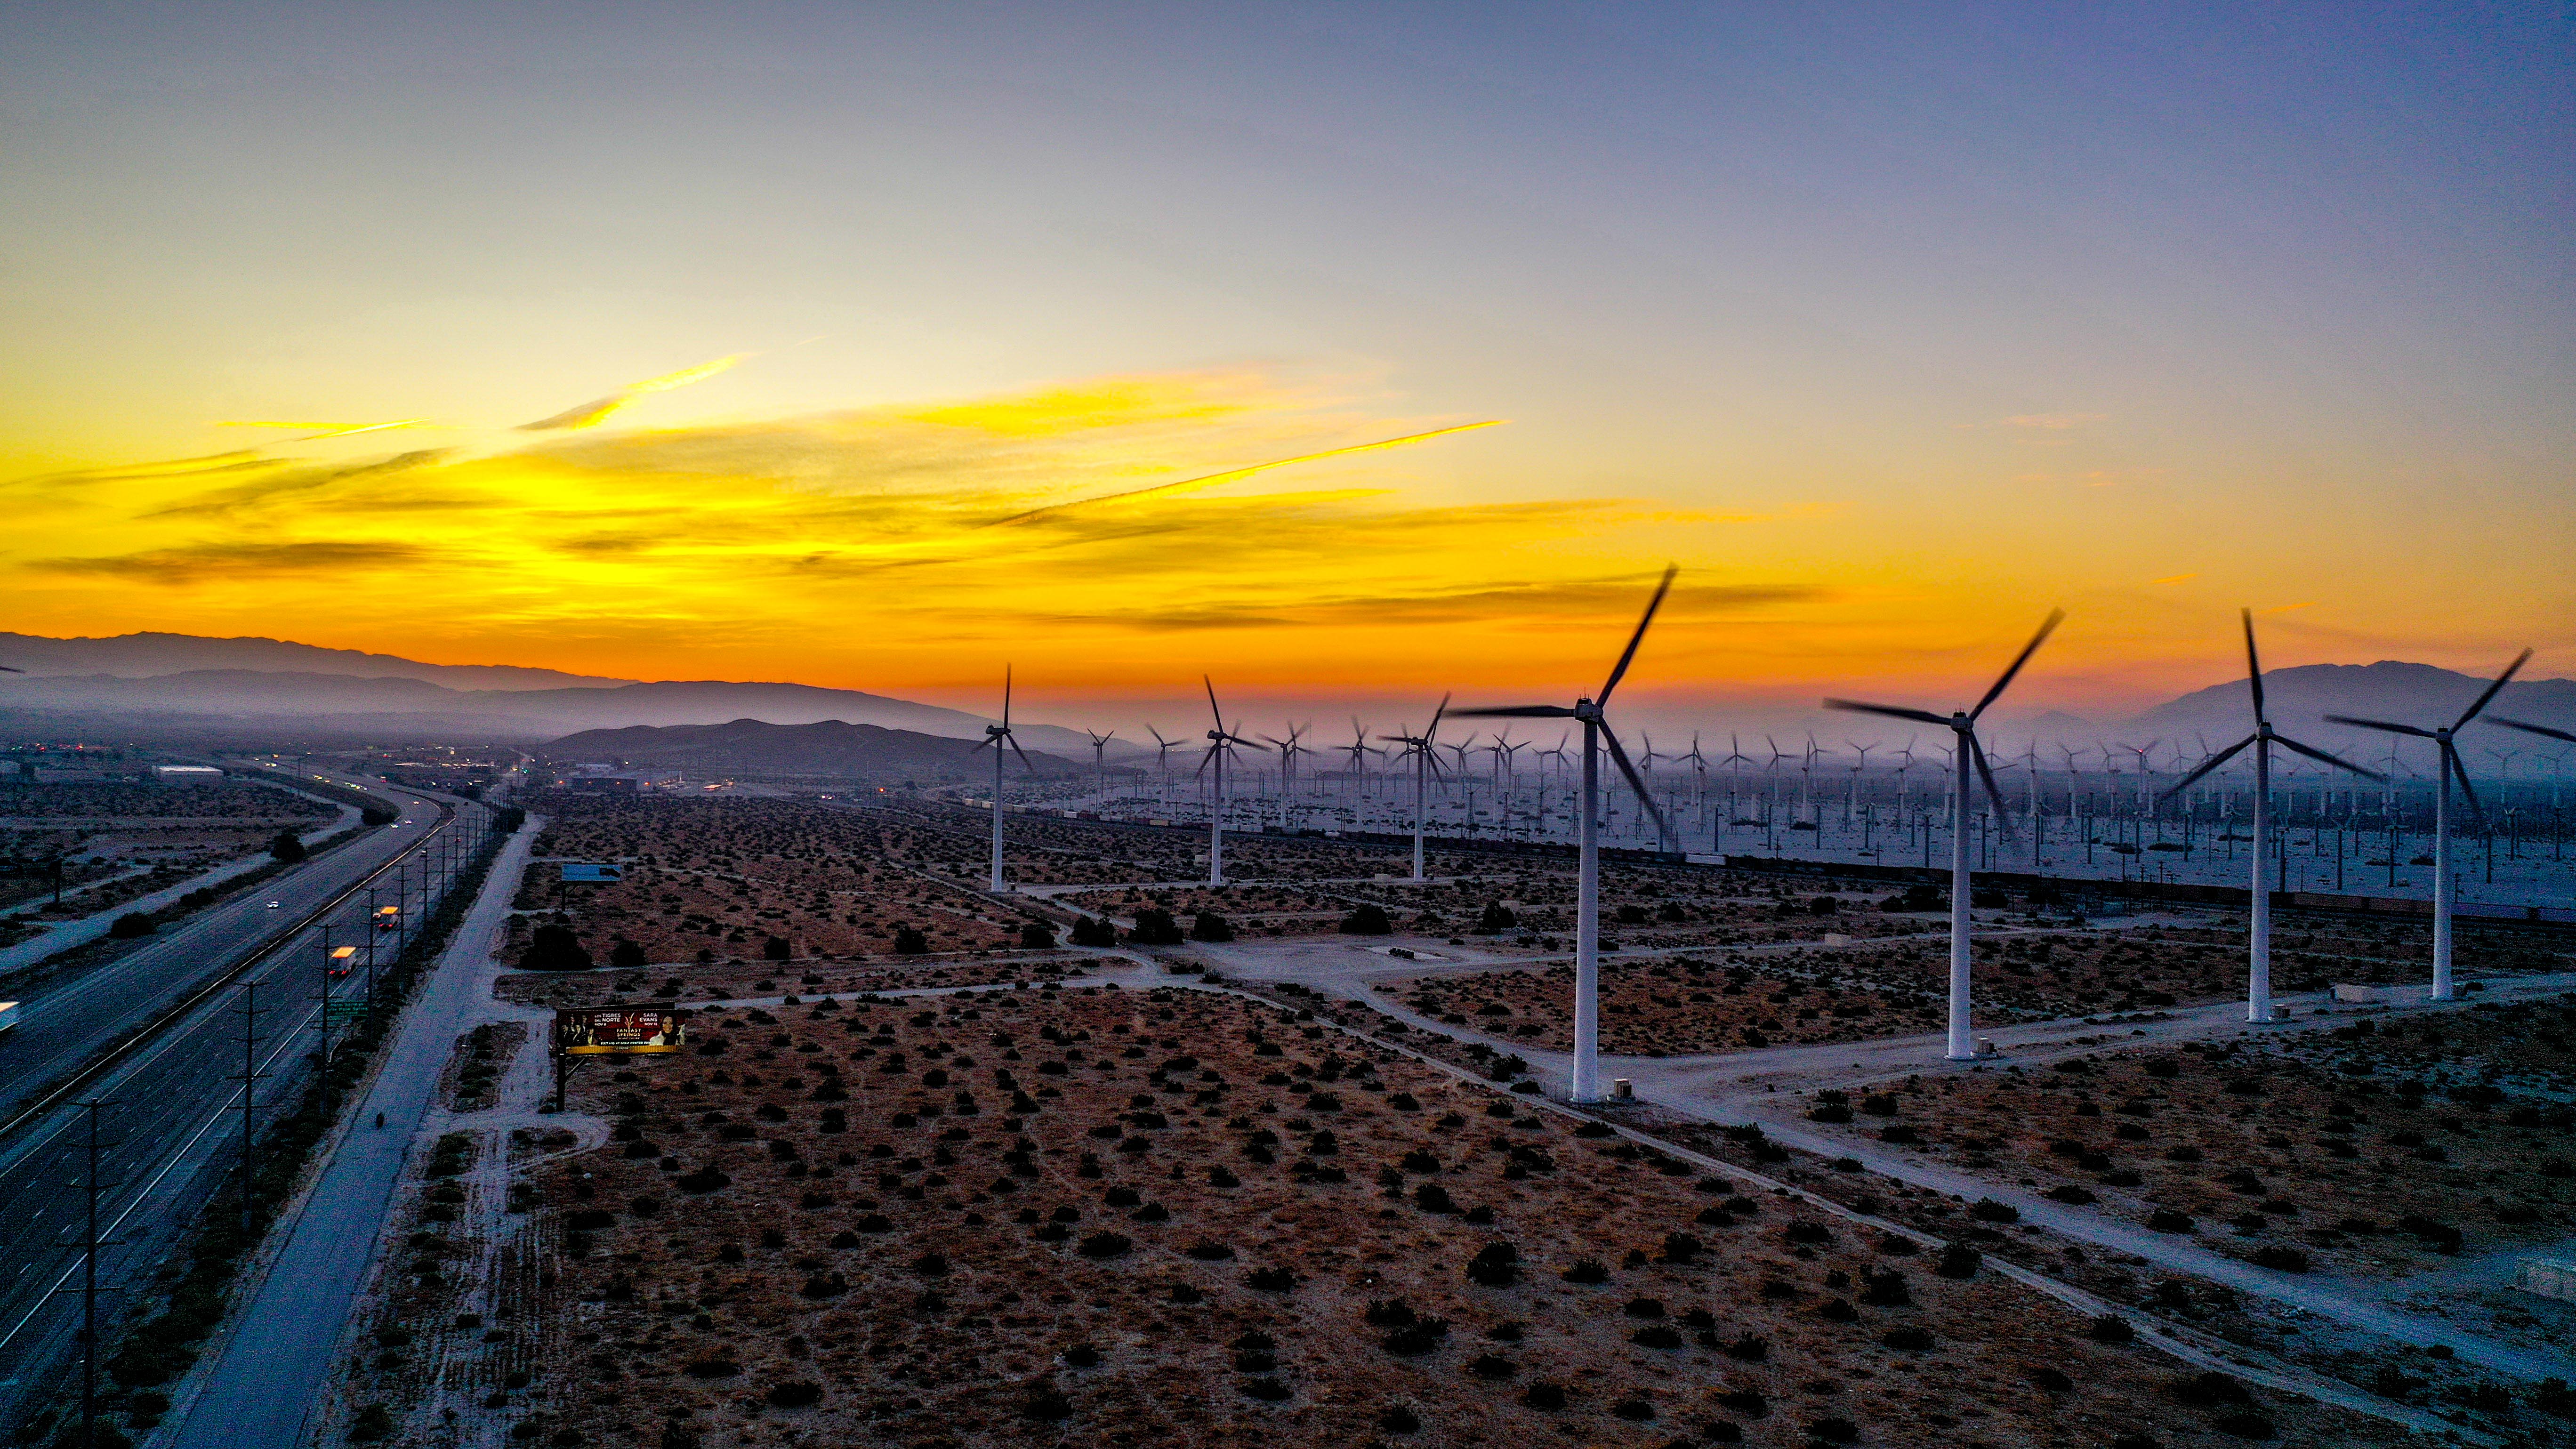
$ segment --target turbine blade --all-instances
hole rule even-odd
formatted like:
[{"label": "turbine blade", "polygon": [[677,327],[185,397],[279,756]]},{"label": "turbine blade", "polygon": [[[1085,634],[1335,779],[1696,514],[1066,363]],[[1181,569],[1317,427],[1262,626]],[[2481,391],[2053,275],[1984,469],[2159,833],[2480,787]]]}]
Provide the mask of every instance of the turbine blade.
[{"label": "turbine blade", "polygon": [[2445,761],[2457,780],[2471,811],[2472,821],[2482,832],[2485,827],[2483,807],[2476,793],[2457,750],[2446,741],[2442,746],[2441,752]]},{"label": "turbine blade", "polygon": [[[1878,704],[1828,697],[1823,702],[1824,707],[1849,712],[1863,712],[1949,727],[1950,720],[1920,709]],[[1771,747],[1777,752],[1776,740]]]},{"label": "turbine blade", "polygon": [[1452,695],[1446,692],[1425,734],[1426,739],[1435,737],[1440,724],[1447,711]]},{"label": "turbine blade", "polygon": [[2497,717],[2491,717],[2488,722],[2543,737],[2576,744],[2576,734],[2550,727]]},{"label": "turbine blade", "polygon": [[2013,826],[1985,752],[1974,735],[1970,734],[1966,742],[1973,755],[1978,773],[1990,802],[1998,828],[2008,841],[2017,843],[2019,837]]},{"label": "turbine blade", "polygon": [[1005,706],[1002,719],[1002,723],[1005,729],[1009,727],[1011,706],[1013,673],[1012,666],[1006,664]]},{"label": "turbine blade", "polygon": [[1038,773],[1037,768],[1018,744],[1015,737],[1007,735],[1003,737],[1009,741],[1011,750],[1017,755],[1023,765],[1033,776]]},{"label": "turbine blade", "polygon": [[1605,721],[1599,733],[1613,761],[1657,826],[1659,845],[1673,834],[1667,821],[1627,756],[1616,735]]},{"label": "turbine blade", "polygon": [[2022,652],[2000,677],[1975,708],[1968,713],[1972,723],[2002,694],[2036,651],[2065,617],[2063,609],[2053,609]]},{"label": "turbine blade", "polygon": [[2256,720],[2259,725],[2265,718],[2265,697],[2261,670],[2251,618],[2250,608],[2240,608],[2248,662],[2251,697]]},{"label": "turbine blade", "polygon": [[1677,565],[1669,563],[1630,640],[1594,702],[1597,706],[1605,708],[1610,696],[1629,668],[1645,634],[1677,573]]},{"label": "turbine blade", "polygon": [[2436,738],[2433,732],[2409,725],[2363,718],[2329,714],[2323,717],[2328,721],[2347,725],[2424,738]]},{"label": "turbine blade", "polygon": [[2202,764],[2175,785],[2160,793],[2159,800],[2170,799],[2218,768],[2254,743],[2257,737],[2250,735],[2238,743],[2204,760]]},{"label": "turbine blade", "polygon": [[1550,705],[1532,705],[1534,706],[1458,709],[1446,711],[1465,717],[1571,718],[1576,714],[1571,707]]},{"label": "turbine blade", "polygon": [[2274,741],[2297,753],[2350,772],[2375,780],[2385,780],[2384,775],[2342,759],[2330,753],[2313,748],[2291,739],[2275,734]]},{"label": "turbine blade", "polygon": [[2455,732],[2477,717],[2486,707],[2507,682],[2511,680],[2532,655],[2532,650],[2526,648],[2517,657],[2482,693],[2471,707],[2461,715],[2452,728]]},{"label": "turbine blade", "polygon": [[1212,685],[1212,680],[1203,674],[1203,682],[1211,708],[1212,717],[1216,728],[1220,733],[1224,732],[1225,727]]}]

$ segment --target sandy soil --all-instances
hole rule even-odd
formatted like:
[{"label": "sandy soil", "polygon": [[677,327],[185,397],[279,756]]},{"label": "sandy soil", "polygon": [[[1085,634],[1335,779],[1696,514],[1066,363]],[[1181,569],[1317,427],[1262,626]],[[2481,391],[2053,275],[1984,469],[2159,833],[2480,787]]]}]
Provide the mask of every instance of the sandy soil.
[{"label": "sandy soil", "polygon": [[877,1005],[710,1012],[698,1036],[728,1047],[576,1078],[576,1104],[621,1124],[605,1150],[537,1165],[518,1200],[537,1216],[539,1261],[490,1266],[537,1276],[529,1318],[497,1327],[493,1355],[529,1377],[494,1389],[546,1442],[690,1445],[757,1441],[942,1445],[1096,1443],[1475,1444],[1539,1436],[1581,1444],[1855,1441],[1870,1444],[2106,1443],[2117,1434],[2197,1435],[2228,1414],[2263,1417],[2291,1444],[2388,1440],[2384,1427],[2303,1403],[2219,1403],[2145,1349],[2092,1342],[2088,1323],[1985,1273],[1953,1281],[1777,1200],[1756,1201],[1624,1142],[1578,1138],[1562,1119],[1248,1003],[1196,993],[1076,988]]},{"label": "sandy soil", "polygon": [[2197,1233],[2210,1247],[2260,1264],[2381,1276],[2436,1270],[2447,1258],[2555,1242],[2576,1232],[2576,1114],[2564,1105],[2576,1080],[2576,1002],[2466,1011],[2382,1030],[2370,1023],[2238,1044],[2097,1053],[2044,1070],[2015,1068],[1904,1083],[1820,1106],[1821,1120],[1839,1132],[1920,1144],[1920,1150],[2146,1223]]}]

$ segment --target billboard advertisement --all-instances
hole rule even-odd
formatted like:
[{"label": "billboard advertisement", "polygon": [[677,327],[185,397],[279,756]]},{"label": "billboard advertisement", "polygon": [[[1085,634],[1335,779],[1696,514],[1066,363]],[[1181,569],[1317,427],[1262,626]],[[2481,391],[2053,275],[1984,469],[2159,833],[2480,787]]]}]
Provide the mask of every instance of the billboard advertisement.
[{"label": "billboard advertisement", "polygon": [[679,1012],[665,1008],[589,1008],[558,1010],[554,1026],[553,1047],[557,1055],[676,1052],[684,1047],[684,1027]]}]

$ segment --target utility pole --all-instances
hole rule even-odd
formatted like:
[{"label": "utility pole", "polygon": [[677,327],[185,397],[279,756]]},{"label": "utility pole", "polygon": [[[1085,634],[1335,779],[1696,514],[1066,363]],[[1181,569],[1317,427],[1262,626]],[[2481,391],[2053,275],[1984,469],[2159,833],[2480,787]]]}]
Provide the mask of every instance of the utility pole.
[{"label": "utility pole", "polygon": [[86,1131],[84,1147],[85,1170],[73,1185],[83,1189],[85,1205],[84,1229],[78,1245],[83,1251],[83,1298],[81,1422],[80,1444],[86,1449],[96,1444],[99,1344],[97,1304],[99,1293],[116,1291],[98,1285],[98,1251],[115,1243],[99,1237],[99,1196],[109,1185],[100,1176],[100,1153],[99,1114],[113,1103],[95,1100],[77,1104],[84,1112]]},{"label": "utility pole", "polygon": [[256,981],[245,984],[242,1006],[236,1008],[244,1018],[243,1051],[243,1072],[233,1079],[242,1083],[241,1193],[242,1199],[242,1228],[246,1241],[255,1233],[255,1210],[252,1190],[255,1150],[255,1082],[266,1075],[256,1070],[256,1045],[261,1038],[254,1033],[256,1014]]}]

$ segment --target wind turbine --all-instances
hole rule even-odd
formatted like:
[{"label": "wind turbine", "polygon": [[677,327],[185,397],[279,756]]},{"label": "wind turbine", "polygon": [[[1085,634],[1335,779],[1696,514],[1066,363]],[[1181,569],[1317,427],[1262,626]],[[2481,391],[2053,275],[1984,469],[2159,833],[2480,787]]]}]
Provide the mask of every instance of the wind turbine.
[{"label": "wind turbine", "polygon": [[2525,648],[2450,727],[2429,730],[2397,723],[2336,715],[2325,716],[2336,723],[2431,739],[2437,744],[2433,969],[2432,999],[2453,1000],[2451,918],[2456,890],[2450,865],[2451,843],[2449,825],[2450,784],[2455,776],[2474,818],[2482,821],[2483,813],[2453,740],[2458,731],[2477,718],[2531,656],[2532,651]]},{"label": "wind turbine", "polygon": [[1004,763],[1003,746],[1019,756],[1032,775],[1038,772],[1017,743],[1010,725],[1012,669],[1006,664],[1005,699],[1001,723],[986,725],[984,739],[974,747],[978,750],[991,747],[995,754],[992,811],[992,838],[989,889],[997,894],[1006,890],[1003,874],[1004,816],[1002,785]]},{"label": "wind turbine", "polygon": [[1356,778],[1358,798],[1365,799],[1367,792],[1367,780],[1365,761],[1372,752],[1366,742],[1365,727],[1354,714],[1351,721],[1354,729],[1354,740],[1344,750],[1350,756],[1352,772]]},{"label": "wind turbine", "polygon": [[2252,810],[2251,909],[2249,919],[2249,963],[2248,1022],[2263,1023],[2274,1021],[2270,991],[2271,882],[2267,881],[2269,825],[2270,746],[2276,743],[2297,754],[2371,779],[2384,779],[2379,774],[2278,734],[2268,719],[2262,676],[2249,609],[2239,610],[2246,643],[2250,698],[2255,727],[2252,734],[2209,758],[2177,784],[2157,797],[2160,801],[2178,793],[2251,746],[2254,750],[2255,783]]},{"label": "wind turbine", "polygon": [[1409,727],[1401,726],[1399,734],[1380,737],[1384,742],[1402,745],[1397,758],[1412,757],[1415,761],[1415,814],[1411,881],[1424,882],[1428,779],[1442,770],[1436,756],[1436,732],[1450,701],[1445,694],[1428,727],[1420,737],[1409,734]]},{"label": "wind turbine", "polygon": [[1254,743],[1225,728],[1211,681],[1203,674],[1203,682],[1210,702],[1213,725],[1205,736],[1210,742],[1202,757],[1199,771],[1204,772],[1212,762],[1215,766],[1210,823],[1210,886],[1225,885],[1222,851],[1225,796],[1225,763],[1234,746]]},{"label": "wind turbine", "polygon": [[1106,803],[1105,770],[1105,745],[1115,738],[1114,731],[1104,734],[1086,730],[1095,753],[1095,791],[1101,795],[1104,808]]},{"label": "wind turbine", "polygon": [[1161,777],[1161,802],[1165,809],[1169,809],[1169,788],[1168,751],[1180,742],[1167,740],[1160,736],[1158,729],[1148,724],[1148,733],[1155,739],[1158,753],[1158,767]]},{"label": "wind turbine", "polygon": [[1949,728],[1956,734],[1952,866],[1947,1059],[1971,1060],[1975,1055],[1970,1012],[1971,930],[1971,887],[1969,810],[1971,794],[1971,763],[1983,783],[2000,825],[2009,833],[2009,821],[1990,766],[1974,732],[1977,719],[1996,701],[2064,617],[2063,610],[2052,610],[2034,636],[1973,709],[1955,712],[1946,718],[1924,710],[1829,698],[1822,702],[1827,708],[1876,714]]},{"label": "wind turbine", "polygon": [[1598,1055],[1598,823],[1600,811],[1598,756],[1603,745],[1644,808],[1663,829],[1662,815],[1605,717],[1607,701],[1629,668],[1678,568],[1668,565],[1630,640],[1596,697],[1578,699],[1573,706],[1537,705],[1460,711],[1463,715],[1483,717],[1572,718],[1582,727],[1576,983],[1572,1101],[1587,1103],[1601,1100]]},{"label": "wind turbine", "polygon": [[1278,750],[1282,763],[1281,822],[1283,831],[1291,828],[1290,810],[1293,781],[1294,757],[1305,749],[1299,742],[1302,735],[1311,725],[1292,725],[1285,740],[1276,739],[1265,735],[1259,737],[1260,741]]}]

